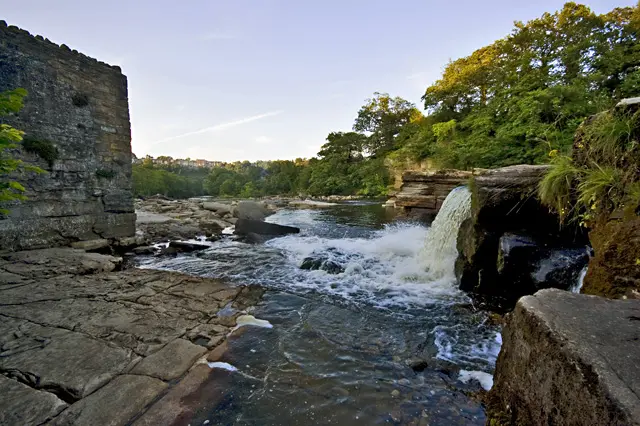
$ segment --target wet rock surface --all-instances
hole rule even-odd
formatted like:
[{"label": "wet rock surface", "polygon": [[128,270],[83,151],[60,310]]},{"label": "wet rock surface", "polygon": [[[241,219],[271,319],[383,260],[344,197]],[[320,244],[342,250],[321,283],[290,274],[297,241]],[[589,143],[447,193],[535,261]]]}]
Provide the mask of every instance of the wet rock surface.
[{"label": "wet rock surface", "polygon": [[[102,424],[117,425],[129,423],[188,371],[197,360],[224,340],[242,311],[259,300],[263,290],[253,287],[232,286],[219,280],[198,278],[170,272],[134,269],[118,271],[120,258],[67,248],[0,254],[0,334],[0,424],[52,424],[67,425]],[[217,315],[226,308],[229,314]]]},{"label": "wet rock surface", "polygon": [[597,224],[589,234],[594,248],[595,255],[589,264],[588,271],[584,281],[583,293],[616,298],[624,297],[635,298],[640,298],[640,216],[626,220],[617,220]]},{"label": "wet rock surface", "polygon": [[607,425],[640,425],[640,366],[637,362],[640,357],[640,301],[634,300],[622,301],[569,293],[558,290],[548,289],[520,299],[513,313],[509,315],[503,334],[503,345],[496,365],[495,384],[490,393],[490,415],[506,424]]}]

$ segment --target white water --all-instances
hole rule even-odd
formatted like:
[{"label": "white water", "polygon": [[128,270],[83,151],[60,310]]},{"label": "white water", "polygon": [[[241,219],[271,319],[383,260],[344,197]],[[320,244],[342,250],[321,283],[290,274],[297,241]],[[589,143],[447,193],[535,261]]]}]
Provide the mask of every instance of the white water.
[{"label": "white water", "polygon": [[445,278],[455,281],[454,266],[458,253],[456,248],[458,231],[463,221],[470,217],[471,207],[471,192],[465,187],[459,187],[452,190],[445,200],[432,225],[427,237],[424,249],[422,253],[422,264],[430,275],[433,280],[438,280]]},{"label": "white water", "polygon": [[570,291],[574,293],[580,293],[581,289],[583,285],[584,279],[588,270],[588,266],[585,266],[581,271],[578,278],[576,282],[571,286]]}]

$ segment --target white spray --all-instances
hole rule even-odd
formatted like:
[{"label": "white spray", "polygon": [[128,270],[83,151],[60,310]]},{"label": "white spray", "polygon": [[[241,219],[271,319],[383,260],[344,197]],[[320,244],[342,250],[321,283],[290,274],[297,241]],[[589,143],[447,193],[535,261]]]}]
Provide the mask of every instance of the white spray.
[{"label": "white spray", "polygon": [[455,279],[454,272],[454,267],[457,256],[457,238],[459,229],[463,221],[469,218],[471,214],[471,192],[464,186],[453,189],[448,195],[428,232],[425,245],[422,254],[422,263],[433,280],[448,278]]}]

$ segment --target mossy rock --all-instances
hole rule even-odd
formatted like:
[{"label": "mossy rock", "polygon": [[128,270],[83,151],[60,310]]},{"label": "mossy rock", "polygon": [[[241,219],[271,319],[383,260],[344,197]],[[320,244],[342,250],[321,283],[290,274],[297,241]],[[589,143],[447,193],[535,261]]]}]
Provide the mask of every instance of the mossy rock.
[{"label": "mossy rock", "polygon": [[610,221],[596,224],[589,235],[595,254],[589,264],[588,270],[581,293],[596,295],[611,298],[621,298],[631,293],[640,291],[640,217],[630,219]]},{"label": "mossy rock", "polygon": [[51,141],[39,139],[27,136],[22,140],[22,146],[25,151],[31,153],[35,154],[47,162],[48,166],[51,168],[55,161],[59,159],[59,152],[57,148]]}]

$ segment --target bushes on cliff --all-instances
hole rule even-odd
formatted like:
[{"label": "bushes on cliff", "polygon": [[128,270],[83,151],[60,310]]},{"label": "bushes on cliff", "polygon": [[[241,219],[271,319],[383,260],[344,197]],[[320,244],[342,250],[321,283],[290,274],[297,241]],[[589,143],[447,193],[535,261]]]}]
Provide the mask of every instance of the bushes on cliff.
[{"label": "bushes on cliff", "polygon": [[640,207],[640,108],[619,108],[601,113],[587,120],[580,128],[577,134],[572,157],[560,155],[553,160],[552,167],[539,186],[539,195],[542,201],[558,212],[564,218],[579,219],[587,223],[601,216],[607,216],[615,211],[620,211],[624,214],[635,215]]}]

